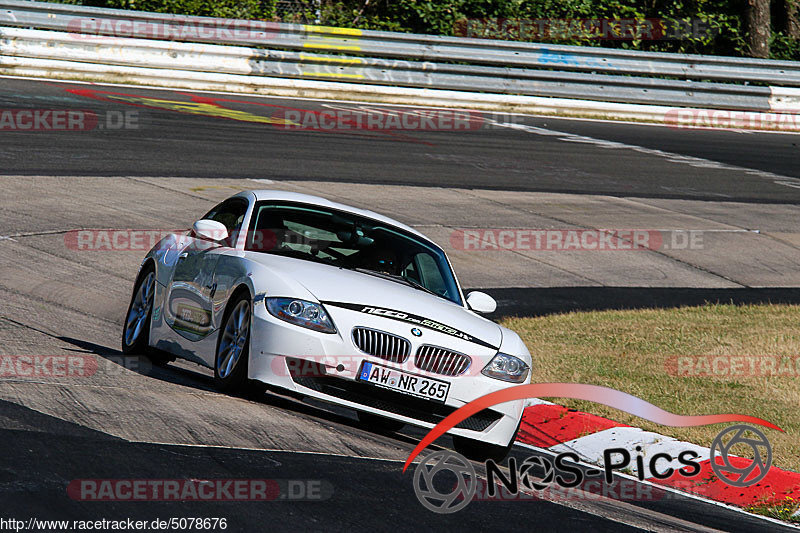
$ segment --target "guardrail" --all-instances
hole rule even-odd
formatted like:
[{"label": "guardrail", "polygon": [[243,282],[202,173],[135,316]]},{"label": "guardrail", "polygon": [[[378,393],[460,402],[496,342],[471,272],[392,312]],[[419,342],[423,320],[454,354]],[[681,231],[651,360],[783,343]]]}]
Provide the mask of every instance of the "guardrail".
[{"label": "guardrail", "polygon": [[625,103],[746,110],[770,110],[775,107],[773,87],[748,85],[753,82],[785,86],[800,85],[800,63],[743,58],[701,56],[465,38],[433,36],[254,21],[206,18],[108,9],[20,0],[0,0],[0,27],[0,46],[0,63],[13,66],[23,58],[64,62],[73,72],[82,65],[99,64],[120,67],[162,69],[259,77],[272,77],[518,95],[541,96]]}]

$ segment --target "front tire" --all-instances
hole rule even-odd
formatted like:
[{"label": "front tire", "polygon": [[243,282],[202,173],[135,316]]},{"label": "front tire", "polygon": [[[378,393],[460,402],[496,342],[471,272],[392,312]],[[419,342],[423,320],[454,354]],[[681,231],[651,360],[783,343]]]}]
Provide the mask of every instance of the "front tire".
[{"label": "front tire", "polygon": [[251,307],[249,295],[243,292],[231,302],[225,312],[217,344],[214,369],[214,377],[215,385],[221,392],[242,394],[254,392],[254,387],[250,386],[247,374],[248,370],[251,318]]}]

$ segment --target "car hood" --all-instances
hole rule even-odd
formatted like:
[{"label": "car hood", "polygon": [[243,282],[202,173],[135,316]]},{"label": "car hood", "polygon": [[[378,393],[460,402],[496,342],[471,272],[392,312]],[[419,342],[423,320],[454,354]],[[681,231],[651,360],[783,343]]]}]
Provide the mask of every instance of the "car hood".
[{"label": "car hood", "polygon": [[[498,325],[452,302],[404,284],[372,275],[300,259],[261,253],[248,253],[249,258],[268,268],[274,276],[280,277],[286,287],[300,285],[315,298],[327,306],[337,306],[395,320],[399,320],[425,328],[443,331],[445,327],[452,329],[451,334],[482,345],[497,348],[501,345],[502,331]],[[299,297],[299,294],[273,294],[277,296]]]}]

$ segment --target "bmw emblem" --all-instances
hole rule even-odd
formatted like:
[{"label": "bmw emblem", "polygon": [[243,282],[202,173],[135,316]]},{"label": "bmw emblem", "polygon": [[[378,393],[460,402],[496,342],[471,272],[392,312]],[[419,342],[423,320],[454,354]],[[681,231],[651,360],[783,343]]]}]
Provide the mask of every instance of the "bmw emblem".
[{"label": "bmw emblem", "polygon": [[419,337],[422,336],[422,332],[420,329],[416,328],[412,328],[411,331],[411,332],[415,337]]}]

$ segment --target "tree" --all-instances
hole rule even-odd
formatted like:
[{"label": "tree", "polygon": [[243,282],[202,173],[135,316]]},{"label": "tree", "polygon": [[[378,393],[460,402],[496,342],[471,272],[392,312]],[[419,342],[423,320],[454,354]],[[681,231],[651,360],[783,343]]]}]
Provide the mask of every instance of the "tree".
[{"label": "tree", "polygon": [[800,39],[800,0],[783,0],[781,3],[783,17],[781,21],[781,29],[790,39]]},{"label": "tree", "polygon": [[770,16],[770,0],[747,0],[747,6],[745,10],[746,36],[749,49],[749,53],[752,57],[765,58],[769,57],[769,50],[770,28],[771,21]]}]

